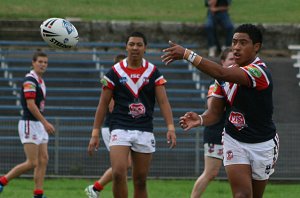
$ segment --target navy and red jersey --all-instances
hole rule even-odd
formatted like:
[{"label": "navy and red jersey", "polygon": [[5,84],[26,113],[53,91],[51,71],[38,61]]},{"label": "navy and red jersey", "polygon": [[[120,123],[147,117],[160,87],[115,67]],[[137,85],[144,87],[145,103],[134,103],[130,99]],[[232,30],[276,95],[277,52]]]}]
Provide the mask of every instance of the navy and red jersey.
[{"label": "navy and red jersey", "polygon": [[270,71],[265,64],[257,57],[252,63],[246,66],[240,67],[243,70],[249,81],[249,86],[244,86],[229,82],[216,81],[216,86],[212,96],[226,99],[227,103],[226,108],[226,114],[225,131],[233,138],[239,141],[249,143],[257,143],[267,141],[273,138],[276,134],[276,128],[272,120],[273,108],[273,101],[272,96],[273,86],[272,77]]},{"label": "navy and red jersey", "polygon": [[[206,126],[204,129],[203,138],[203,143],[216,144],[222,145],[222,134],[224,127],[224,126],[226,115],[224,110],[224,113],[219,121],[215,124],[210,126]],[[210,85],[208,91],[207,98],[211,97],[214,89],[215,87],[215,83],[214,83]]]},{"label": "navy and red jersey", "polygon": [[118,129],[131,130],[136,130],[152,132],[153,130],[153,115],[155,103],[155,86],[160,86],[165,85],[166,81],[162,74],[159,71],[156,66],[144,59],[143,59],[141,67],[133,69],[127,67],[127,59],[124,60],[114,65],[102,79],[103,89],[109,88],[113,90],[113,98],[115,103],[110,122],[110,130]]},{"label": "navy and red jersey", "polygon": [[39,78],[37,74],[32,70],[30,73],[26,74],[25,79],[24,77],[23,83],[21,89],[21,103],[23,111],[22,112],[22,119],[25,120],[32,120],[37,121],[37,120],[31,113],[27,107],[27,104],[26,99],[34,99],[36,104],[39,109],[41,113],[43,113],[45,105],[46,91],[46,87],[44,82],[42,78]]}]

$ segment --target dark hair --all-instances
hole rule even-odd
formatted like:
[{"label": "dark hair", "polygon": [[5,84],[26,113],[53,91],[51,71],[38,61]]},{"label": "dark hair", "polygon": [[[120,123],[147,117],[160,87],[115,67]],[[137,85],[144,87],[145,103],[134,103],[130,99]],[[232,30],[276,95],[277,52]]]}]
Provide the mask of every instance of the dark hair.
[{"label": "dark hair", "polygon": [[126,58],[126,55],[124,54],[119,54],[115,56],[114,59],[114,63],[117,63]]},{"label": "dark hair", "polygon": [[147,45],[147,40],[144,34],[140,32],[133,32],[127,37],[126,44],[127,44],[129,40],[130,37],[138,37],[142,38],[145,45]]},{"label": "dark hair", "polygon": [[232,52],[232,48],[230,47],[225,48],[223,51],[222,51],[220,56],[220,60],[225,60],[230,52]]},{"label": "dark hair", "polygon": [[243,24],[239,26],[235,29],[234,33],[244,33],[248,34],[254,45],[256,43],[261,43],[262,45],[263,39],[263,38],[261,30],[256,26],[252,24]]},{"label": "dark hair", "polygon": [[38,48],[34,54],[33,53],[32,61],[36,61],[38,57],[47,57],[47,54],[46,53],[39,49]]}]

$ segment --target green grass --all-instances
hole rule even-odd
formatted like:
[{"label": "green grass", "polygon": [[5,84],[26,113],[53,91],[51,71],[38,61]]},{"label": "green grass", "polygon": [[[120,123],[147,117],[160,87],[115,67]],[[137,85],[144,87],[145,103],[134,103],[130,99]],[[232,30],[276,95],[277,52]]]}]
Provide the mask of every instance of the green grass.
[{"label": "green grass", "polygon": [[[191,0],[187,1],[177,0],[130,0],[126,1],[122,0],[53,0],[49,1],[31,0],[0,0],[0,19],[43,19],[51,17],[76,17],[85,20],[123,20],[146,21],[167,21],[190,22],[203,22],[206,14],[206,9],[204,6],[204,0]],[[256,23],[299,23],[300,14],[299,9],[299,1],[291,0],[233,0],[230,11],[232,19],[236,23],[243,23],[247,22]]]},{"label": "green grass", "polygon": [[[84,189],[87,185],[92,184],[95,180],[85,179],[46,179],[45,184],[45,194],[49,198],[63,198],[67,197],[74,198],[85,198]],[[154,180],[150,179],[148,182],[148,193],[150,198],[188,198],[192,189],[195,180]],[[23,197],[30,197],[32,194],[33,183],[32,179],[15,179],[10,182],[8,186],[6,186],[0,197],[18,198]],[[264,198],[280,198],[299,197],[300,191],[300,184],[286,184],[270,183],[265,191]],[[213,181],[208,187],[202,198],[210,198],[214,197],[219,198],[231,198],[231,193],[230,188],[228,183],[224,181]],[[112,198],[111,185],[110,183],[101,193],[101,197]],[[132,193],[133,191],[132,181],[130,179],[128,184],[129,188],[129,197],[133,197]]]}]

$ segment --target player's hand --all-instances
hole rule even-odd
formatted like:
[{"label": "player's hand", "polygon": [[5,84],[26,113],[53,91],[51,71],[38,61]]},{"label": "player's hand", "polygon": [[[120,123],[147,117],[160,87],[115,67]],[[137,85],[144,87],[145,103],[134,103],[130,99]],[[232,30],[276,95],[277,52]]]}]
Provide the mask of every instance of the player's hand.
[{"label": "player's hand", "polygon": [[52,124],[47,121],[44,123],[43,124],[43,125],[48,134],[54,134],[55,132],[55,128]]},{"label": "player's hand", "polygon": [[185,130],[183,131],[187,131],[191,129],[192,128],[200,126],[201,122],[200,118],[198,114],[194,112],[187,112],[184,116],[180,117],[180,122],[179,120],[180,126]]},{"label": "player's hand", "polygon": [[170,144],[170,148],[172,149],[172,148],[176,147],[176,137],[175,130],[168,130],[167,135],[167,143]]},{"label": "player's hand", "polygon": [[167,65],[172,62],[176,60],[180,60],[183,59],[184,54],[185,50],[186,49],[177,44],[172,42],[173,41],[169,41],[170,46],[169,48],[163,49],[163,51],[165,54],[161,56],[162,62],[163,62]]},{"label": "player's hand", "polygon": [[88,153],[91,157],[93,155],[94,151],[97,151],[99,147],[99,141],[100,143],[99,138],[99,136],[92,136],[89,143],[88,148]]}]

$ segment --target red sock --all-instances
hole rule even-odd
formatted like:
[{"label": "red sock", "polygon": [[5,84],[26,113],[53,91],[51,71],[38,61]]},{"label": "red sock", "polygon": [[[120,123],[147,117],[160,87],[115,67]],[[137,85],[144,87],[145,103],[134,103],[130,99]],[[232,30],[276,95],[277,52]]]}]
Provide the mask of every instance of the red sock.
[{"label": "red sock", "polygon": [[6,177],[4,176],[3,175],[0,179],[0,183],[4,186],[8,184],[8,181]]},{"label": "red sock", "polygon": [[34,195],[42,195],[43,194],[43,190],[41,189],[36,189],[33,191]]},{"label": "red sock", "polygon": [[104,187],[97,181],[94,183],[93,189],[97,191],[99,191],[103,190]]}]

